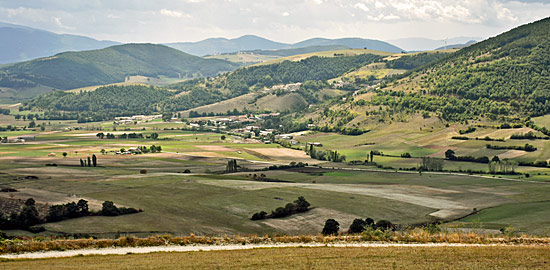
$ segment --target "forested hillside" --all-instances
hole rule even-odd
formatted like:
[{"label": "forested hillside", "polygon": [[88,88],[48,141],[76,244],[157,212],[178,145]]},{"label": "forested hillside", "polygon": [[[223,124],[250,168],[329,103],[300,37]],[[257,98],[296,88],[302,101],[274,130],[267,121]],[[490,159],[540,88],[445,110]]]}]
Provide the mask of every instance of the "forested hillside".
[{"label": "forested hillside", "polygon": [[239,66],[223,60],[205,59],[187,54],[165,46],[149,44],[128,44],[90,51],[62,53],[54,56],[15,64],[2,68],[0,74],[0,86],[7,87],[16,87],[21,84],[34,85],[42,85],[60,89],[72,89],[86,86],[107,84],[124,81],[127,76],[140,75],[151,77],[162,76],[180,78],[189,78],[199,76],[214,76],[221,72],[231,71]]},{"label": "forested hillside", "polygon": [[112,86],[99,88],[95,91],[78,93],[56,92],[40,96],[24,103],[23,109],[44,111],[43,119],[79,119],[83,122],[112,119],[114,117],[135,114],[142,114],[181,111],[239,96],[250,92],[255,91],[278,84],[305,82],[304,87],[299,92],[308,100],[317,101],[311,92],[319,88],[318,80],[322,86],[327,84],[322,82],[381,59],[381,56],[366,54],[361,55],[333,57],[327,58],[313,57],[296,62],[288,61],[270,65],[243,68],[231,73],[219,75],[215,78],[203,78],[191,80],[168,86],[171,91],[143,86]]},{"label": "forested hillside", "polygon": [[98,88],[96,91],[90,91],[78,93],[74,93],[59,91],[37,97],[24,105],[24,108],[39,108],[44,111],[43,115],[38,117],[39,119],[54,120],[77,119],[81,122],[99,121],[109,119],[118,116],[129,116],[137,114],[149,114],[160,111],[155,104],[175,94],[164,89],[160,89],[149,86],[136,85],[134,86],[110,86]]},{"label": "forested hillside", "polygon": [[[485,41],[475,44],[423,67],[402,78],[384,85],[367,104],[388,106],[395,110],[414,112],[419,110],[436,112],[444,119],[455,120],[468,119],[479,116],[494,119],[500,119],[541,115],[550,113],[550,18],[522,26]],[[404,57],[403,61],[399,60],[388,65],[406,65],[411,58]]]}]

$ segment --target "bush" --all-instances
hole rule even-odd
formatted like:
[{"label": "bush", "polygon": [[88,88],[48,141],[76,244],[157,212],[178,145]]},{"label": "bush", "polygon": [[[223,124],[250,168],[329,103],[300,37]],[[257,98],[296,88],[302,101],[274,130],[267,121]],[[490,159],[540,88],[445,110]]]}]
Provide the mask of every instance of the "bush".
[{"label": "bush", "polygon": [[349,228],[349,233],[355,234],[363,232],[365,230],[365,226],[367,225],[366,221],[356,218],[352,223]]},{"label": "bush", "polygon": [[386,220],[379,220],[376,224],[376,228],[378,229],[387,230],[391,228],[393,228],[393,224],[390,221]]},{"label": "bush", "polygon": [[42,226],[32,226],[28,228],[28,231],[32,233],[38,233],[46,231],[46,229]]},{"label": "bush", "polygon": [[334,235],[338,234],[339,230],[339,224],[336,220],[332,219],[327,219],[329,220],[326,220],[324,227],[322,230],[322,234],[325,235]]}]

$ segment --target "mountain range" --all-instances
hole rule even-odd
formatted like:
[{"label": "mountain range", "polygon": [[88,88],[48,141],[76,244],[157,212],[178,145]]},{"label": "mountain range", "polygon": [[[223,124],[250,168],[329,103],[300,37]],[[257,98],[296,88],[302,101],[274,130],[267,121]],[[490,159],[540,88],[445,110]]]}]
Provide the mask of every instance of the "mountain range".
[{"label": "mountain range", "polygon": [[19,62],[52,55],[62,52],[71,51],[77,51],[99,49],[120,44],[119,42],[111,41],[100,41],[88,37],[75,35],[63,34],[58,34],[24,26],[5,23],[0,23],[0,37],[2,37],[2,42],[0,42],[0,64]]},{"label": "mountain range", "polygon": [[125,81],[126,76],[137,75],[152,77],[163,76],[177,78],[187,78],[207,76],[214,76],[221,72],[232,71],[240,65],[217,59],[206,59],[188,54],[163,45],[149,44],[125,44],[102,49],[78,52],[66,52],[52,56],[4,66],[0,71],[0,87],[6,87],[17,88],[21,86],[34,86],[39,85],[63,90],[89,86],[106,84]]},{"label": "mountain range", "polygon": [[350,48],[367,48],[367,49],[397,53],[403,51],[402,49],[389,43],[382,41],[369,39],[355,38],[325,39],[327,38],[314,38],[291,44],[276,42],[260,37],[252,35],[246,35],[241,37],[232,39],[220,38],[213,38],[195,42],[187,42],[169,43],[163,44],[188,53],[200,56],[236,52],[240,51],[263,50],[268,50],[291,49],[318,46],[344,46]]}]

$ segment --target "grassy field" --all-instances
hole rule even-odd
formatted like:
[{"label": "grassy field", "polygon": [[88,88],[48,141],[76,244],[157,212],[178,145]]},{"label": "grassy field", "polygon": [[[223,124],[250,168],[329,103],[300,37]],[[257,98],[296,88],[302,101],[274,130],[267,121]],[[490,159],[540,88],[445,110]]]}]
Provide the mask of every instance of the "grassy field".
[{"label": "grassy field", "polygon": [[[481,222],[485,229],[499,230],[511,225],[518,231],[544,235],[549,234],[550,221],[545,201],[550,190],[546,168],[520,167],[519,171],[529,171],[533,176],[488,177],[410,172],[382,171],[373,166],[355,166],[366,171],[350,171],[346,163],[333,163],[311,159],[302,151],[233,136],[221,140],[221,134],[199,131],[181,131],[183,123],[167,123],[158,120],[118,126],[115,132],[110,122],[77,124],[69,121],[54,122],[43,131],[35,129],[15,132],[3,132],[0,136],[36,135],[35,140],[17,144],[1,144],[0,149],[0,186],[18,189],[16,193],[0,193],[0,200],[25,200],[31,196],[40,203],[55,204],[83,198],[95,204],[96,210],[104,200],[111,200],[119,205],[144,209],[143,213],[114,217],[88,217],[45,224],[46,234],[88,233],[102,237],[115,237],[122,234],[145,235],[167,233],[176,235],[193,233],[207,235],[265,233],[306,234],[319,233],[326,219],[336,218],[344,231],[355,218],[386,219],[396,223],[407,225],[438,221],[454,221],[474,212],[474,208],[482,211],[448,226],[478,226]],[[348,136],[331,133],[311,133],[294,137],[303,144],[310,141],[324,143],[322,149],[338,150],[352,160],[364,160],[369,151],[378,150],[389,156],[375,156],[374,161],[384,166],[407,168],[418,166],[421,156],[442,157],[447,147],[453,147],[458,154],[491,154],[506,155],[507,151],[483,149],[485,141],[454,141],[449,138],[464,126],[459,125],[446,127],[433,119],[424,122],[415,119],[410,123],[395,123],[386,128],[378,128],[359,136]],[[295,200],[299,196],[303,196],[312,204],[312,211],[286,218],[255,221],[249,219],[253,213],[273,210]],[[159,134],[159,140],[141,139],[98,139],[94,134],[100,132]],[[162,146],[162,153],[127,156],[114,155],[114,151],[153,144]],[[293,161],[322,166],[268,171],[252,171],[276,164],[288,164]],[[467,136],[483,136],[506,137],[520,130],[498,130],[485,128]],[[486,170],[486,164],[446,161],[444,168]],[[223,174],[228,160],[234,158],[249,172]],[[98,168],[80,167],[80,160],[93,154],[98,157]],[[268,182],[257,180],[253,175],[264,174]],[[546,148],[545,141],[534,141],[537,147]],[[400,153],[409,152],[414,158],[401,158]],[[29,122],[14,120],[17,125],[25,125]],[[508,141],[500,144],[522,144]],[[108,151],[105,155],[100,154],[101,149]],[[147,170],[147,174],[139,174],[140,170]],[[34,175],[39,179],[24,179]],[[11,235],[24,233],[14,230]],[[45,166],[54,163],[58,166]]]},{"label": "grassy field", "polygon": [[384,247],[362,248],[331,248],[327,247],[311,248],[273,248],[248,250],[168,253],[133,254],[110,256],[84,256],[68,258],[28,260],[17,260],[0,262],[0,266],[4,269],[120,269],[269,269],[547,269],[550,262],[548,256],[550,249],[546,246],[510,246],[476,247]]}]

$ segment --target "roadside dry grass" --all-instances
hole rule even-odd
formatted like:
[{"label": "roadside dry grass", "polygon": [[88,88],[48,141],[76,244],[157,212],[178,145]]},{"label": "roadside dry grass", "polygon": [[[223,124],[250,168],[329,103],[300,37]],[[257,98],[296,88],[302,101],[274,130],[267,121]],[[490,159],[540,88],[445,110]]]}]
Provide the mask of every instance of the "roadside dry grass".
[{"label": "roadside dry grass", "polygon": [[475,246],[473,247],[379,247],[357,248],[327,247],[305,248],[276,248],[245,250],[199,252],[135,254],[102,256],[85,256],[68,258],[6,261],[0,263],[1,269],[156,269],[548,269],[550,265],[550,246],[497,246],[493,247]]},{"label": "roadside dry grass", "polygon": [[550,238],[529,236],[525,235],[519,236],[503,235],[495,236],[487,234],[481,234],[474,232],[431,232],[427,229],[418,228],[402,231],[390,231],[368,230],[359,235],[337,235],[333,236],[311,235],[289,236],[285,235],[243,236],[236,235],[219,237],[190,235],[176,237],[169,235],[161,235],[144,238],[139,238],[128,236],[121,237],[117,239],[69,239],[54,237],[20,238],[0,241],[0,254],[7,254],[46,251],[59,251],[98,248],[129,247],[147,247],[175,245],[179,246],[194,245],[232,245],[265,244],[295,243],[306,244],[312,243],[321,244],[361,243],[372,242],[397,243],[439,243],[472,244],[521,245],[542,245],[550,247]]}]

